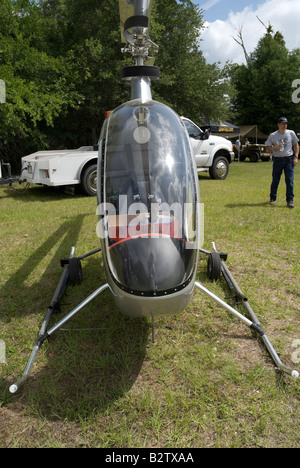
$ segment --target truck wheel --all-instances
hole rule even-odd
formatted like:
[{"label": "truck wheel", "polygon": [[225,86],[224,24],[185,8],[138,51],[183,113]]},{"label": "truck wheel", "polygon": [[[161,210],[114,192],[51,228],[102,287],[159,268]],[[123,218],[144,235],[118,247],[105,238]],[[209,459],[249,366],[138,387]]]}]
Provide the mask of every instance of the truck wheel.
[{"label": "truck wheel", "polygon": [[212,179],[222,180],[226,179],[227,176],[229,171],[229,163],[225,156],[219,156],[214,160],[213,164],[209,169],[209,173]]},{"label": "truck wheel", "polygon": [[85,169],[84,171],[81,178],[81,186],[86,195],[91,196],[96,196],[97,194],[97,166],[98,165],[94,164]]},{"label": "truck wheel", "polygon": [[250,161],[253,162],[257,162],[259,161],[259,157],[260,157],[259,153],[255,152],[253,153],[251,153],[250,156]]}]

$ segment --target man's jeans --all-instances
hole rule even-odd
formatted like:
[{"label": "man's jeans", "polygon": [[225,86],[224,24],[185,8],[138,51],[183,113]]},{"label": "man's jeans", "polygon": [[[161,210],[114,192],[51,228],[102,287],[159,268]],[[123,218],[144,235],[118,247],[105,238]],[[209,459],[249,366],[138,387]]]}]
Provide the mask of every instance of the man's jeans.
[{"label": "man's jeans", "polygon": [[286,199],[287,203],[293,202],[294,196],[294,175],[293,156],[289,157],[274,157],[273,166],[273,175],[272,173],[273,178],[272,182],[271,187],[270,199],[275,201],[277,198],[277,191],[283,170],[285,174],[286,190]]}]

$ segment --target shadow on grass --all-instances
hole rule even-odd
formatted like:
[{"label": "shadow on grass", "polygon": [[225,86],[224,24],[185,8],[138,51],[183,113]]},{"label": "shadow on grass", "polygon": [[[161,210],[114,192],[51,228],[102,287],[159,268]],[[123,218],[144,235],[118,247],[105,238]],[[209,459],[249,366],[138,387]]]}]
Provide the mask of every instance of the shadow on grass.
[{"label": "shadow on grass", "polygon": [[[61,274],[60,259],[68,257],[72,246],[76,246],[84,218],[89,215],[82,214],[69,218],[36,249],[2,287],[0,292],[0,296],[3,300],[3,304],[1,314],[1,318],[5,320],[9,320],[13,317],[23,316],[33,312],[32,307],[37,304],[39,311],[42,305],[47,310],[55,290],[56,285],[53,286],[56,276],[58,281]],[[49,254],[59,243],[55,256],[54,254],[43,274],[32,286],[28,286],[28,279],[35,269]]]},{"label": "shadow on grass", "polygon": [[253,203],[241,203],[229,204],[225,205],[226,208],[230,208],[255,207],[269,207],[272,209],[274,207],[270,207],[270,204],[269,202],[255,203],[251,202]]},{"label": "shadow on grass", "polygon": [[79,319],[80,328],[76,329],[77,321],[70,322],[67,327],[60,331],[50,339],[47,352],[48,356],[48,365],[38,373],[34,377],[25,390],[26,399],[30,404],[31,409],[49,420],[76,421],[85,419],[90,416],[102,413],[128,392],[138,377],[145,357],[149,334],[149,325],[146,319],[130,319],[123,316],[112,306],[108,291],[103,298],[99,298],[102,304],[96,302],[92,308]]},{"label": "shadow on grass", "polygon": [[274,206],[270,206],[270,202],[268,200],[267,202],[255,203],[242,203],[228,204],[224,206],[227,208],[244,208],[251,207],[249,208],[262,207],[268,207],[270,210],[283,209],[287,210],[288,209],[286,203],[282,202],[284,203],[277,202],[279,203]]},{"label": "shadow on grass", "polygon": [[4,189],[2,193],[6,193],[6,198],[22,199],[22,201],[27,202],[36,202],[38,196],[39,202],[45,202],[62,200],[71,199],[85,198],[87,197],[83,192],[80,185],[76,185],[74,195],[65,192],[66,187],[62,186],[55,187],[35,185],[30,185],[28,188],[24,189],[22,185],[15,183],[12,188],[8,188]]},{"label": "shadow on grass", "polygon": [[[54,420],[76,420],[87,417],[98,411],[102,411],[130,389],[139,374],[145,356],[149,333],[149,325],[146,319],[129,319],[118,312],[108,289],[98,296],[66,324],[67,330],[59,330],[50,337],[49,344],[44,343],[35,360],[36,366],[21,393],[21,405],[30,407],[32,411]],[[29,316],[35,313],[44,318],[62,272],[59,259],[69,256],[71,246],[76,246],[84,218],[89,215],[81,214],[67,220],[37,248],[3,286],[1,292],[1,320],[12,327],[12,335],[16,325],[19,329],[20,341],[14,342],[14,348],[26,349],[29,344],[23,345],[27,334],[25,329],[31,321]],[[84,281],[81,285],[73,288],[68,285],[66,298],[61,301],[67,303],[62,308],[62,312],[53,315],[48,329],[56,323],[106,281],[101,260],[91,256],[83,264]],[[36,283],[29,287],[27,281],[34,270],[58,243],[57,250],[43,274]],[[0,381],[1,395],[0,404],[17,400],[18,396],[11,397],[7,391],[13,377],[4,378]],[[28,355],[23,351],[24,361],[23,373],[34,345],[34,339]],[[48,363],[41,369],[40,354],[44,352]],[[18,380],[22,375],[14,375],[13,381]],[[86,253],[76,251],[75,255]],[[37,337],[41,323],[36,330]],[[15,298],[16,291],[20,292]]]}]

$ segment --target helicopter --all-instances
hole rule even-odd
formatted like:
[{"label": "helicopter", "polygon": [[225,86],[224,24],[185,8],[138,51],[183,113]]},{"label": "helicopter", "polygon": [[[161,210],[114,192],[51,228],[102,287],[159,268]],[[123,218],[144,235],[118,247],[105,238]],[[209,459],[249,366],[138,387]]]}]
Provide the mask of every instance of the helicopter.
[{"label": "helicopter", "polygon": [[[188,134],[183,121],[171,108],[152,99],[151,82],[159,78],[160,71],[149,56],[149,50],[158,51],[158,46],[149,38],[149,22],[151,14],[152,0],[119,0],[122,37],[126,45],[122,50],[131,53],[134,65],[122,68],[121,78],[131,85],[131,100],[122,104],[107,115],[100,133],[97,175],[97,234],[100,239],[100,247],[75,258],[75,247],[71,248],[70,257],[60,260],[63,272],[39,332],[37,339],[22,377],[8,389],[15,394],[27,380],[37,353],[43,343],[69,320],[106,289],[110,290],[116,305],[121,312],[130,317],[150,317],[152,321],[152,341],[154,341],[154,318],[159,315],[179,314],[187,307],[193,295],[195,288],[206,294],[224,308],[260,335],[277,368],[296,379],[300,374],[282,363],[259,322],[247,299],[240,289],[225,263],[228,254],[218,252],[214,242],[212,253],[201,248],[201,218],[199,185],[196,167]],[[98,253],[102,253],[107,282],[98,288],[54,326],[48,328],[50,320],[66,290],[67,283],[80,284],[82,280],[81,260]],[[230,288],[244,304],[250,318],[245,316],[206,288],[196,280],[199,252],[208,256],[207,267],[209,279],[216,280],[222,274]]]}]

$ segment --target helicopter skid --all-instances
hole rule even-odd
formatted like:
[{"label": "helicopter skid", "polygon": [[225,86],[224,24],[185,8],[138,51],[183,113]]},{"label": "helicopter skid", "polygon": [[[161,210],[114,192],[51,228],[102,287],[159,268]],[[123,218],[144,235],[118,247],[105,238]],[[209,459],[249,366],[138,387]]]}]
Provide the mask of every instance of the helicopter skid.
[{"label": "helicopter skid", "polygon": [[216,253],[214,262],[218,257],[219,275],[223,275],[230,289],[234,290],[237,304],[241,299],[251,319],[246,317],[195,280],[195,276],[183,289],[163,295],[147,297],[141,295],[137,298],[136,294],[131,294],[122,290],[109,278],[107,283],[98,288],[76,307],[51,328],[47,330],[53,312],[60,311],[59,304],[65,292],[68,280],[75,274],[71,271],[73,260],[82,260],[102,250],[98,248],[74,259],[75,247],[71,249],[70,258],[61,260],[63,272],[42,325],[37,339],[22,377],[8,389],[13,394],[19,391],[27,380],[37,354],[41,346],[52,334],[73,317],[90,302],[105,290],[109,288],[117,305],[121,312],[128,316],[135,317],[152,317],[152,339],[154,343],[154,317],[160,315],[173,315],[182,312],[188,304],[192,296],[195,287],[207,295],[253,330],[259,333],[270,355],[278,369],[288,374],[296,380],[299,376],[299,372],[282,363],[260,324],[247,299],[243,294],[224,262],[228,255],[222,253],[218,253],[213,242],[213,253],[200,248],[200,252],[210,256]]},{"label": "helicopter skid", "polygon": [[[237,304],[242,302],[250,318],[250,319],[246,317],[214,294],[199,283],[195,281],[195,286],[214,300],[225,309],[236,317],[249,327],[257,332],[261,337],[264,344],[275,364],[277,369],[289,375],[294,379],[298,379],[299,375],[299,372],[283,364],[272,345],[269,339],[265,333],[247,298],[242,292],[224,261],[227,259],[227,255],[223,253],[218,253],[214,241],[212,244],[213,249],[212,253],[203,249],[200,249],[201,252],[209,256],[208,271],[211,279],[215,279],[222,274],[230,290],[232,290],[235,294],[234,298],[235,298]],[[210,261],[215,262],[215,265],[211,266]]]},{"label": "helicopter skid", "polygon": [[72,247],[69,258],[61,260],[61,265],[64,269],[51,302],[49,306],[45,317],[39,332],[39,334],[23,374],[21,378],[16,383],[12,384],[9,388],[10,393],[14,394],[20,390],[28,378],[35,359],[38,352],[43,343],[57,330],[74,316],[103,291],[109,287],[107,283],[98,288],[90,295],[62,319],[51,328],[48,331],[48,326],[51,318],[54,312],[60,312],[60,302],[65,293],[68,280],[70,280],[70,272],[73,277],[75,272],[71,273],[72,260],[81,260],[98,252],[102,249],[96,249],[81,256],[74,259],[75,248]]}]

